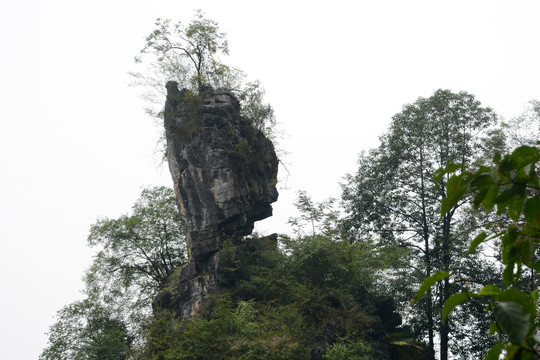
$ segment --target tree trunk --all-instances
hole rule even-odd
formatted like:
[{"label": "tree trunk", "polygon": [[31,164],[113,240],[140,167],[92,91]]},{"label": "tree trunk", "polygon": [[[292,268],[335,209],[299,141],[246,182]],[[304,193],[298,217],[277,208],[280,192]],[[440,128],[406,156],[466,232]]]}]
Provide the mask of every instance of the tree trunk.
[{"label": "tree trunk", "polygon": [[[428,346],[431,354],[434,354],[434,331],[433,308],[433,302],[432,293],[431,289],[427,292],[426,303],[426,313],[428,332]],[[426,233],[424,233],[424,243],[426,274],[426,278],[431,276],[431,263],[429,249],[429,235]]]},{"label": "tree trunk", "polygon": [[[450,269],[450,262],[451,258],[450,253],[450,235],[451,221],[454,209],[444,216],[443,221],[443,232],[441,248],[442,254],[442,263],[441,265],[443,270],[448,272]],[[441,339],[440,348],[440,360],[448,360],[449,325],[448,320],[443,320],[441,311],[440,341]],[[448,277],[442,281],[441,296],[441,309],[445,302],[449,297],[450,283]]]},{"label": "tree trunk", "polygon": [[[429,230],[426,209],[426,197],[424,177],[424,157],[423,151],[420,151],[420,185],[421,195],[422,217],[422,229],[424,242],[424,246],[426,274],[426,278],[431,276],[432,265],[431,262],[429,240]],[[426,312],[428,331],[428,343],[430,354],[434,360],[434,331],[433,308],[433,303],[432,292],[430,288],[427,294],[426,305]]]}]

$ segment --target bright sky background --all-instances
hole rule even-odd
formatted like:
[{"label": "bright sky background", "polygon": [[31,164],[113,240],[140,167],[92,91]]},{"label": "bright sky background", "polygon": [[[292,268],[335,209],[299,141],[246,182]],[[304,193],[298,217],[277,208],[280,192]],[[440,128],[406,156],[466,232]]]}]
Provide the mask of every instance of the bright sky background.
[{"label": "bright sky background", "polygon": [[89,226],[100,216],[114,217],[129,211],[144,185],[172,185],[166,164],[162,167],[156,145],[160,130],[144,113],[136,90],[128,87],[127,71],[133,69],[133,61],[157,17],[188,21],[199,7],[228,34],[231,55],[229,62],[263,83],[286,136],[280,146],[290,153],[285,159],[291,173],[274,208],[275,216],[258,226],[265,232],[288,232],[287,219],[294,214],[294,192],[304,189],[318,201],[340,194],[339,182],[346,173],[354,172],[359,151],[375,147],[393,115],[420,96],[429,97],[437,88],[468,91],[506,118],[519,114],[530,99],[540,99],[540,1],[437,1],[339,1],[230,1],[0,0],[0,359],[36,359],[46,344],[46,333],[56,311],[81,296],[83,270],[91,263],[92,251],[85,246]]}]

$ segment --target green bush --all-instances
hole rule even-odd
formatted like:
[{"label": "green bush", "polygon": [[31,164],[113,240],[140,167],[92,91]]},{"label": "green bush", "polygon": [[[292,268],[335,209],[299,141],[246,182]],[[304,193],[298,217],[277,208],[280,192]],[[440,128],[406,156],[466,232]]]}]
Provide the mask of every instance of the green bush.
[{"label": "green bush", "polygon": [[268,308],[259,306],[253,301],[243,301],[235,306],[227,296],[216,300],[215,305],[208,314],[180,320],[175,320],[170,313],[163,313],[155,318],[148,328],[148,337],[147,348],[143,358],[148,360],[227,359],[309,359],[309,350],[302,342],[302,318],[293,307]]},{"label": "green bush", "polygon": [[[379,310],[386,314],[394,312],[393,302],[372,293],[368,290],[372,280],[363,278],[366,272],[362,265],[364,250],[353,244],[335,241],[322,237],[316,237],[289,241],[287,246],[279,246],[269,238],[228,241],[224,243],[221,264],[223,271],[220,284],[222,296],[211,300],[208,311],[191,318],[176,320],[168,313],[159,314],[148,329],[148,345],[143,360],[216,359],[311,359],[314,351],[321,356],[327,348],[327,359],[371,359],[388,357],[390,344],[385,331],[396,331],[395,327],[400,322],[381,320]],[[348,339],[336,343],[334,339]],[[382,303],[387,307],[380,309]]]},{"label": "green bush", "polygon": [[366,344],[362,341],[346,341],[342,342],[338,342],[332,345],[327,351],[324,357],[325,360],[374,360],[375,358],[371,356],[372,354],[372,350],[370,346]]}]

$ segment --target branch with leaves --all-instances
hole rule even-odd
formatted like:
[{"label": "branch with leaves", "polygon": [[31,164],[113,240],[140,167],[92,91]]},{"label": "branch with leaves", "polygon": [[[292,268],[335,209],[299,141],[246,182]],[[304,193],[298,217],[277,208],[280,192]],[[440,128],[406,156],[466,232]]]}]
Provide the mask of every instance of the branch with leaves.
[{"label": "branch with leaves", "polygon": [[[441,212],[443,216],[454,208],[465,196],[472,195],[474,207],[489,213],[494,211],[499,215],[506,214],[509,220],[506,224],[492,222],[472,240],[467,252],[472,255],[480,245],[489,241],[500,240],[502,248],[502,262],[504,266],[502,277],[504,288],[491,284],[484,286],[480,292],[464,291],[453,295],[445,301],[442,318],[447,319],[454,309],[467,301],[481,301],[494,320],[489,333],[502,335],[505,340],[494,345],[485,356],[486,360],[497,360],[505,349],[506,359],[540,359],[540,322],[538,318],[539,292],[535,279],[540,271],[540,261],[537,256],[540,242],[540,186],[537,166],[540,162],[540,148],[531,146],[520,146],[510,154],[502,155],[498,153],[493,157],[493,167],[482,166],[475,170],[468,169],[461,165],[450,165],[438,171],[435,177],[439,178],[447,174],[452,174],[446,186],[448,196],[442,203]],[[424,280],[413,302],[417,301],[432,287],[442,280],[455,276],[448,272],[440,271]],[[532,275],[532,283],[525,287],[522,280],[527,269]]]}]

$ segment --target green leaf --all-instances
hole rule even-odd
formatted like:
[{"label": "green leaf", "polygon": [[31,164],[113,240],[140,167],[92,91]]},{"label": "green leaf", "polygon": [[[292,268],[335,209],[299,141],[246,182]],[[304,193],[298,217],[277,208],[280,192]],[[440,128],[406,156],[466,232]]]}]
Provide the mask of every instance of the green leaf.
[{"label": "green leaf", "polygon": [[523,167],[530,163],[535,162],[539,160],[539,150],[536,148],[528,146],[521,146],[513,151],[510,157],[513,161],[516,169],[518,169]]},{"label": "green leaf", "polygon": [[512,170],[515,170],[517,167],[516,161],[512,159],[508,156],[505,156],[503,160],[501,162],[499,167],[500,171],[504,172],[508,172]]},{"label": "green leaf", "polygon": [[501,161],[502,156],[500,152],[496,152],[493,158],[493,162],[497,164],[498,163]]},{"label": "green leaf", "polygon": [[489,333],[490,335],[494,335],[496,333],[500,332],[500,330],[498,325],[496,322],[492,324],[489,329]]},{"label": "green leaf", "polygon": [[446,166],[446,167],[437,169],[433,175],[437,183],[441,180],[444,175],[449,173],[453,173],[460,169],[463,169],[465,166],[462,164],[455,164],[451,163]]},{"label": "green leaf", "polygon": [[495,285],[487,285],[476,295],[496,295],[500,294],[501,291],[500,288]]},{"label": "green leaf", "polygon": [[500,187],[500,185],[494,185],[489,188],[489,189],[486,195],[482,201],[482,204],[484,207],[488,212],[492,210],[495,204],[495,200],[499,193]]},{"label": "green leaf", "polygon": [[540,273],[540,260],[536,261],[533,265],[533,268],[535,271]]},{"label": "green leaf", "polygon": [[492,176],[487,174],[484,174],[477,177],[471,182],[471,186],[478,190],[486,188],[492,185],[494,181]]},{"label": "green leaf", "polygon": [[515,263],[514,262],[510,262],[512,263],[507,264],[503,272],[503,281],[506,286],[510,286],[512,284],[514,275],[514,267]]},{"label": "green leaf", "polygon": [[523,204],[525,199],[524,197],[518,197],[509,203],[508,212],[509,215],[512,220],[517,222],[519,219],[523,208]]},{"label": "green leaf", "polygon": [[515,233],[509,233],[502,238],[503,242],[502,257],[504,265],[505,264],[515,263],[519,263],[521,259],[520,258],[520,253],[519,244],[517,240],[518,238]]},{"label": "green leaf", "polygon": [[462,199],[466,192],[469,186],[464,185],[464,179],[465,173],[458,175],[454,175],[448,180],[447,187],[447,197],[442,200],[441,207],[441,215],[445,214],[449,211]]},{"label": "green leaf", "polygon": [[522,185],[518,184],[513,184],[511,187],[505,190],[495,199],[495,203],[500,204],[504,204],[511,200],[514,196],[521,196],[523,193],[524,188]]},{"label": "green leaf", "polygon": [[537,303],[539,299],[539,289],[536,289],[530,293],[531,297],[535,303]]},{"label": "green leaf", "polygon": [[412,302],[412,304],[416,303],[422,296],[424,296],[427,291],[438,282],[450,276],[450,273],[443,271],[438,271],[438,272],[431,276],[425,279],[424,280],[419,289],[415,297]]},{"label": "green leaf", "polygon": [[477,192],[478,193],[474,196],[473,203],[474,208],[478,208],[487,195],[489,191],[489,188],[485,188]]},{"label": "green leaf", "polygon": [[445,301],[442,311],[442,317],[444,322],[448,317],[450,313],[456,306],[460,305],[466,301],[471,298],[476,297],[476,294],[468,291],[463,293],[458,293],[451,296]]},{"label": "green leaf", "polygon": [[530,225],[534,227],[536,227],[536,226],[540,220],[540,197],[536,196],[537,197],[529,198],[525,203],[524,208],[524,212],[525,218]]},{"label": "green leaf", "polygon": [[501,342],[494,345],[493,345],[484,358],[484,360],[498,360],[501,353],[504,348],[505,344],[505,342]]},{"label": "green leaf", "polygon": [[516,288],[510,288],[503,291],[497,298],[497,300],[502,301],[508,301],[519,304],[526,312],[530,314],[534,317],[536,317],[536,306],[531,295],[528,294]]},{"label": "green leaf", "polygon": [[474,252],[479,245],[487,238],[487,233],[483,231],[475,237],[471,243],[470,247],[469,245],[468,253],[469,255]]},{"label": "green leaf", "polygon": [[533,267],[533,259],[537,246],[534,239],[533,239],[529,237],[524,238],[526,239],[521,238],[523,239],[517,243],[518,247],[519,248],[522,260],[525,265],[531,268]]},{"label": "green leaf", "polygon": [[507,343],[505,348],[506,352],[505,360],[529,360],[526,353],[523,353],[521,346],[518,346],[512,343]]},{"label": "green leaf", "polygon": [[511,342],[517,345],[522,345],[525,341],[529,328],[529,323],[530,315],[526,313],[520,305],[514,302],[500,302],[496,304],[494,312],[495,318],[503,331],[508,335]]}]

